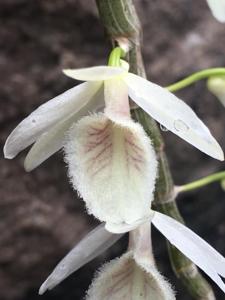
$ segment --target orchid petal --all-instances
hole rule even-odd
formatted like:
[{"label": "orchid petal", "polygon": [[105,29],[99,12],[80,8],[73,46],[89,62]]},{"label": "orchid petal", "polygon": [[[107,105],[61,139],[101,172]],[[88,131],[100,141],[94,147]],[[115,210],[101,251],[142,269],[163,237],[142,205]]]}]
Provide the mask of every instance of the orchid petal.
[{"label": "orchid petal", "polygon": [[225,285],[221,278],[220,278],[218,274],[225,275],[225,270],[224,272],[225,264],[225,259],[214,249],[210,245],[189,229],[187,227],[173,219],[161,213],[155,212],[152,222],[157,229],[169,240],[169,242],[177,248],[191,260],[211,278],[225,293]]},{"label": "orchid petal", "polygon": [[129,73],[124,79],[128,85],[129,95],[137,104],[157,121],[168,129],[203,152],[217,159],[222,160],[224,159],[223,151],[208,129],[189,106],[167,90],[145,79],[133,74]]},{"label": "orchid petal", "polygon": [[101,85],[98,81],[93,83],[84,83],[75,87],[56,97],[40,106],[32,113],[19,124],[12,132],[9,136],[5,144],[4,149],[4,153],[5,157],[11,159],[15,157],[18,153],[30,145],[43,133],[47,131],[50,127],[56,124],[57,122],[69,117],[73,114],[80,110],[83,106],[87,104],[99,89]]},{"label": "orchid petal", "polygon": [[212,12],[212,13],[217,20],[221,22],[225,22],[225,0],[207,0],[209,6]]},{"label": "orchid petal", "polygon": [[24,167],[27,172],[31,171],[37,167],[51,156],[62,148],[65,143],[66,133],[69,129],[73,123],[79,119],[78,112],[78,114],[60,122],[55,125],[48,131],[40,136],[30,150],[27,155],[24,162]]},{"label": "orchid petal", "polygon": [[86,203],[88,211],[94,215],[102,221],[114,224],[131,224],[139,220],[149,217],[151,199],[152,201],[157,169],[157,163],[155,154],[152,146],[142,127],[131,120],[127,120],[126,127],[118,126],[112,122],[102,114],[85,117],[72,127],[69,134],[69,139],[68,143],[65,147],[66,158],[69,168],[69,174],[73,185],[78,191]]},{"label": "orchid petal", "polygon": [[53,288],[74,272],[105,251],[114,244],[117,240],[121,238],[122,235],[115,235],[110,233],[104,229],[104,224],[101,224],[93,230],[83,239],[62,259],[39,289],[39,295],[43,294],[46,290],[50,290]]},{"label": "orchid petal", "polygon": [[63,147],[66,141],[66,134],[70,127],[81,118],[86,115],[91,111],[95,111],[103,107],[104,103],[103,96],[103,88],[100,88],[98,92],[95,95],[90,102],[86,104],[83,108],[74,115],[60,122],[53,126],[50,130],[45,133],[43,133],[33,146],[27,155],[24,164],[26,171],[30,171],[38,166],[52,155]]},{"label": "orchid petal", "polygon": [[84,81],[103,81],[109,79],[127,72],[124,68],[120,67],[102,66],[98,66],[94,67],[78,69],[69,69],[63,70],[64,74],[74,79]]},{"label": "orchid petal", "polygon": [[143,266],[138,264],[133,258],[133,253],[130,251],[119,258],[112,261],[101,268],[89,289],[86,300],[116,300],[121,299],[128,300],[132,299],[155,300],[174,300],[175,297],[170,286],[158,272],[154,265],[152,265],[147,269]]}]

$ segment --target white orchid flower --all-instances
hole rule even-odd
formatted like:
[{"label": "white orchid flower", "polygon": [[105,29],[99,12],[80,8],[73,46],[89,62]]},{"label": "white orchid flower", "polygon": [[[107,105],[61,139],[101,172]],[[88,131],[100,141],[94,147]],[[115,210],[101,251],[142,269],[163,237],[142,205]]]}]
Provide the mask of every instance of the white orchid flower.
[{"label": "white orchid flower", "polygon": [[[225,285],[220,276],[225,277],[225,258],[220,254],[205,241],[192,231],[182,224],[170,217],[153,210],[151,222],[168,240],[173,245],[192,261],[212,279],[223,291],[225,294]],[[120,238],[121,234],[117,235],[106,231],[102,224],[93,231],[79,243],[74,248],[56,267],[41,287],[39,292],[42,294],[47,290],[49,290],[53,288],[73,272],[74,272],[91,260],[98,256]],[[141,244],[147,252],[149,250],[147,246],[148,244],[139,233],[133,243],[132,249],[137,254],[131,253],[121,257],[121,269],[124,262],[129,260],[133,261],[133,264],[143,265],[144,263],[151,264],[152,260],[146,260],[146,254],[140,246]],[[119,263],[113,262],[114,269],[120,268]],[[132,232],[140,232],[141,228],[146,224],[144,224]],[[104,284],[110,285],[110,282]],[[138,243],[138,236],[140,238]]]},{"label": "white orchid flower", "polygon": [[213,15],[217,20],[221,22],[225,22],[225,0],[207,0],[207,2],[211,10]]},{"label": "white orchid flower", "polygon": [[225,76],[213,76],[209,78],[207,82],[207,86],[210,92],[216,96],[219,99],[223,106],[225,106]]},{"label": "white orchid flower", "polygon": [[106,222],[107,229],[119,226],[122,228],[128,225],[137,226],[140,221],[147,220],[151,213],[150,208],[154,190],[157,167],[157,160],[151,143],[141,126],[130,118],[130,113],[127,84],[121,79],[126,75],[121,74],[120,76],[104,81],[104,86],[105,108],[104,113],[84,117],[69,130],[68,142],[65,147],[66,159],[68,164],[71,181],[75,189],[77,189],[86,203],[88,211],[102,221]]},{"label": "white orchid flower", "polygon": [[[208,129],[196,115],[189,106],[165,89],[138,76],[128,72],[128,64],[121,60],[121,67],[104,66],[64,71],[66,75],[78,80],[86,80],[87,82],[75,87],[42,105],[15,128],[6,141],[4,152],[6,158],[13,158],[22,150],[35,142],[25,160],[25,167],[29,172],[58,150],[64,146],[72,184],[85,201],[88,211],[100,220],[106,222],[106,229],[114,231],[120,228],[120,232],[134,228],[148,219],[151,215],[151,207],[157,171],[157,162],[154,150],[149,139],[140,124],[136,123],[131,119],[128,96],[165,127],[207,154],[223,161],[223,152],[218,144]],[[90,111],[95,111],[102,107],[105,104],[104,112],[84,117]]]}]

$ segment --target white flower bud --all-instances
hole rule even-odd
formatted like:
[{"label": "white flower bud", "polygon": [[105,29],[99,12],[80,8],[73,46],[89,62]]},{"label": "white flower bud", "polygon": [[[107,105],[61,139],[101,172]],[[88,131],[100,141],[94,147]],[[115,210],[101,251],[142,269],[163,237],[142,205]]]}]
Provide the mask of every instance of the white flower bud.
[{"label": "white flower bud", "polygon": [[207,2],[211,10],[213,15],[217,20],[221,22],[225,22],[225,0],[207,0]]},{"label": "white flower bud", "polygon": [[210,92],[216,96],[225,107],[225,76],[213,76],[208,79],[207,86]]}]

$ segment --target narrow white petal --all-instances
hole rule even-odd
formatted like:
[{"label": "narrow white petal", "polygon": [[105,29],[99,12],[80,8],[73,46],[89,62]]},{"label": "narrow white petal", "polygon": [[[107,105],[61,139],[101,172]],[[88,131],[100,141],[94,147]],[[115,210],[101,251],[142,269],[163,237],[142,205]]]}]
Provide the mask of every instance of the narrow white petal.
[{"label": "narrow white petal", "polygon": [[[184,239],[189,240],[189,243],[191,243],[191,245],[196,245],[198,249],[204,253],[204,256],[207,257],[208,261],[213,265],[216,270],[217,273],[224,277],[225,277],[225,258],[217,251],[210,245],[204,240],[188,228],[182,224],[171,218],[163,214],[155,213],[160,216],[158,218],[162,217],[161,218],[166,220],[171,223],[171,226],[173,226],[177,228],[180,232],[184,234]],[[157,222],[157,217],[154,217],[154,221],[156,220]]]},{"label": "narrow white petal", "polygon": [[126,127],[117,126],[102,114],[82,118],[70,131],[68,144],[65,146],[66,158],[69,168],[69,172],[73,186],[80,194],[86,203],[88,211],[101,220],[113,224],[132,224],[148,217],[150,212],[150,207],[154,189],[157,169],[157,163],[155,154],[152,146],[142,127],[138,124],[130,120],[126,122]]},{"label": "narrow white petal", "polygon": [[106,250],[111,246],[119,239],[120,239],[122,235],[115,235],[110,233],[104,229],[104,224],[101,224],[93,230],[83,239],[62,259],[39,289],[39,294],[43,294],[46,290],[50,290],[66,278],[71,274],[96,257]]},{"label": "narrow white petal", "polygon": [[19,124],[12,132],[9,136],[5,144],[4,149],[4,153],[5,157],[11,159],[15,157],[18,153],[30,145],[43,133],[47,131],[50,127],[56,124],[57,122],[69,117],[73,114],[80,110],[87,102],[89,102],[101,86],[101,83],[97,82],[91,83],[84,83],[77,86],[56,97],[40,106],[32,113]]},{"label": "narrow white petal", "polygon": [[74,122],[78,120],[77,118],[77,114],[73,116],[68,119],[62,121],[53,126],[50,130],[45,133],[42,134],[37,140],[28,153],[24,162],[24,167],[27,172],[31,171],[37,167],[51,156],[62,148],[65,143],[66,133]]},{"label": "narrow white petal", "polygon": [[209,6],[212,12],[212,13],[217,20],[221,22],[225,22],[225,0],[207,0]]},{"label": "narrow white petal", "polygon": [[189,229],[187,227],[173,219],[167,216],[157,212],[156,211],[152,221],[154,225],[169,241],[172,244],[182,252],[200,268],[225,292],[225,285],[221,279],[218,274],[225,275],[225,259],[214,249],[210,245]]},{"label": "narrow white petal", "polygon": [[120,67],[102,66],[98,66],[94,67],[78,69],[71,69],[63,70],[64,74],[74,79],[84,81],[101,81],[109,79],[127,72],[124,68]]},{"label": "narrow white petal", "polygon": [[66,139],[66,135],[70,127],[81,118],[89,113],[97,110],[103,107],[104,103],[103,96],[103,88],[100,88],[91,101],[79,111],[74,115],[60,122],[53,126],[50,130],[45,133],[43,133],[33,146],[26,157],[24,164],[26,171],[30,171],[38,166],[52,155],[63,147],[65,143]]},{"label": "narrow white petal", "polygon": [[112,261],[101,268],[89,289],[86,300],[120,300],[118,299],[129,300],[133,299],[136,300],[142,299],[143,300],[174,300],[175,298],[170,286],[156,269],[154,265],[146,270],[145,267],[141,266],[134,261],[132,250],[118,259]]},{"label": "narrow white petal", "polygon": [[167,90],[136,75],[129,73],[124,79],[128,85],[129,95],[137,104],[157,121],[168,129],[203,152],[217,159],[222,160],[224,159],[223,151],[208,129],[189,106]]}]

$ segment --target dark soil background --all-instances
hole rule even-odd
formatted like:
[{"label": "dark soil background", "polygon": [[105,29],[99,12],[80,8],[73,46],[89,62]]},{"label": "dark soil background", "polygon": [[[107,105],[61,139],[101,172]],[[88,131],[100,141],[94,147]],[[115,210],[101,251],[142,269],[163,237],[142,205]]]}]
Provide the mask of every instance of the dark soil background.
[{"label": "dark soil background", "polygon": [[[85,213],[83,202],[79,200],[70,187],[61,153],[55,155],[37,169],[29,174],[24,171],[23,166],[25,151],[12,161],[4,160],[1,154],[0,178],[0,300],[7,300],[73,300],[82,299],[95,271],[103,262],[120,254],[126,248],[126,237],[105,253],[77,272],[52,291],[47,293],[41,297],[37,295],[38,288],[59,260],[92,228],[98,223]],[[83,0],[41,0],[37,1],[19,0],[0,0],[0,140],[2,148],[6,138],[12,129],[27,115],[43,102],[78,83],[62,75],[61,69],[68,67],[83,67],[105,63],[110,47],[104,36],[104,31],[99,21],[94,1]],[[200,69],[225,65],[225,25],[218,23],[211,15],[205,0],[155,0],[149,1],[135,0],[143,27],[143,51],[148,77],[162,85],[166,85]],[[179,197],[178,204],[188,225],[213,245],[218,250],[225,255],[225,196],[219,184],[214,184],[203,189]],[[216,161],[201,153],[169,132],[163,132],[166,142],[166,149],[176,184],[181,184],[211,173],[224,169],[224,164]],[[200,82],[178,94],[198,113],[225,150],[224,128],[225,124],[225,109],[207,90],[204,82]],[[165,242],[159,234],[154,231],[154,245],[155,255],[162,273],[168,277],[178,292],[177,299],[184,300],[191,299],[182,286],[175,278],[169,265]],[[216,286],[217,299],[225,299]]]}]

